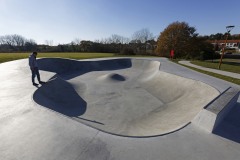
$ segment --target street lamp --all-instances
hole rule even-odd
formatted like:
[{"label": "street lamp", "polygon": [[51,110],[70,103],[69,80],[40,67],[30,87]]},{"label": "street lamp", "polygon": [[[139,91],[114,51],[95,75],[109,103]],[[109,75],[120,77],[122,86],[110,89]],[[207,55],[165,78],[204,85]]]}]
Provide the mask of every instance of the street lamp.
[{"label": "street lamp", "polygon": [[223,57],[225,50],[226,45],[228,37],[228,36],[230,32],[235,26],[226,26],[227,32],[226,39],[225,40],[225,44],[222,49],[222,52],[220,60],[218,69],[220,69],[222,62]]}]

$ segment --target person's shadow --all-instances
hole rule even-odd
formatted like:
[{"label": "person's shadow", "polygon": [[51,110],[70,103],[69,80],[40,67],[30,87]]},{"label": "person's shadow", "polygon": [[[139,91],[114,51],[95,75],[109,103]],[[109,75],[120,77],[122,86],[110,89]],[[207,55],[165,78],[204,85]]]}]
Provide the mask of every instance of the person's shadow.
[{"label": "person's shadow", "polygon": [[33,97],[34,101],[40,105],[48,108],[55,111],[70,117],[76,117],[81,115],[85,113],[86,109],[86,103],[78,94],[70,84],[64,80],[58,77],[55,77],[55,78],[51,80],[37,89],[33,95]]}]

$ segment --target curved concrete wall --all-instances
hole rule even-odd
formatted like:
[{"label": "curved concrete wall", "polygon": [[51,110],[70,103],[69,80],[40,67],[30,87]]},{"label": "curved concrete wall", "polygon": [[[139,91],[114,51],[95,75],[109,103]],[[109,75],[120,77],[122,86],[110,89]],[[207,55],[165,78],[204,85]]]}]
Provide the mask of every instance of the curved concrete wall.
[{"label": "curved concrete wall", "polygon": [[164,134],[180,129],[190,122],[197,114],[200,110],[219,94],[217,90],[210,86],[201,82],[181,77],[160,71],[160,62],[156,61],[129,59],[99,60],[100,61],[77,61],[65,59],[52,58],[47,58],[38,60],[40,69],[58,74],[50,79],[48,83],[39,88],[33,95],[34,101],[41,105],[73,118],[78,121],[90,126],[109,133],[125,136],[134,136],[138,137],[147,136],[152,136]]}]

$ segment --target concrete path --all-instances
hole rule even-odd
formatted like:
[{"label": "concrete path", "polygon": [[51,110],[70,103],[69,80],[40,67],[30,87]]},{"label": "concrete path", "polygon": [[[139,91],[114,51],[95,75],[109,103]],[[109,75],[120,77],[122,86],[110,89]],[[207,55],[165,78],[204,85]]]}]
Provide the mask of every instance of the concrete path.
[{"label": "concrete path", "polygon": [[222,75],[227,76],[234,78],[240,79],[240,74],[230,72],[214,69],[208,68],[192,64],[190,61],[179,61],[180,64],[182,64],[192,67],[207,71],[215,73]]},{"label": "concrete path", "polygon": [[[53,71],[59,67],[54,68],[54,63],[50,63],[42,68],[40,72],[42,76],[43,80],[50,80],[49,85],[54,89],[55,86],[50,83],[57,84],[56,93],[50,92],[43,86],[35,87],[31,85],[31,74],[27,65],[27,60],[19,60],[0,64],[0,134],[0,160],[7,160],[19,159],[30,160],[40,160],[44,159],[53,160],[110,160],[119,160],[126,159],[137,160],[141,159],[146,160],[172,159],[185,160],[206,160],[210,159],[215,160],[238,160],[240,156],[240,98],[238,98],[238,102],[234,108],[229,114],[219,127],[214,134],[204,131],[190,123],[185,127],[181,128],[170,134],[148,138],[135,138],[118,136],[100,131],[78,121],[75,116],[85,113],[88,108],[83,106],[90,100],[85,101],[85,96],[90,92],[85,92],[86,87],[80,83],[73,90],[69,85],[74,86],[76,81],[72,78],[81,75],[87,76],[87,73],[81,71],[77,73],[63,74],[63,78],[70,82],[66,84],[57,76],[70,68],[66,64],[62,64],[62,70],[58,70],[58,73]],[[240,86],[209,76],[193,71],[187,68],[171,62],[163,58],[148,58],[148,60],[160,61],[160,73],[170,74],[181,79],[201,82],[214,88],[220,92],[224,92],[229,87],[240,88]],[[95,79],[105,83],[125,82],[127,78],[118,73],[101,75]],[[70,103],[77,100],[82,108],[72,108],[74,112],[67,112],[59,108],[53,110],[53,106],[58,103]],[[81,61],[88,63],[92,62],[91,66],[99,66],[95,59]],[[71,101],[66,102],[66,97],[59,91],[66,90],[65,96],[70,93]],[[45,102],[36,100],[41,100],[40,96],[47,96]],[[80,93],[84,93],[80,98],[74,98]],[[119,66],[115,66],[112,71],[119,69]],[[47,101],[52,98],[57,98],[53,101]],[[100,110],[96,113],[102,114],[102,110]],[[99,87],[95,87],[96,93]],[[139,80],[145,80],[143,77]],[[88,67],[83,70],[92,68]],[[91,102],[95,101],[92,98]],[[141,71],[135,73],[142,73]]]}]

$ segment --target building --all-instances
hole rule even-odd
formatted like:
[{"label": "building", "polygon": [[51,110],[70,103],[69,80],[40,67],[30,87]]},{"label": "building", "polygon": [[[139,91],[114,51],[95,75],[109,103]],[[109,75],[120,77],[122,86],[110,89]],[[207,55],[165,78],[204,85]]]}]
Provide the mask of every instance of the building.
[{"label": "building", "polygon": [[[227,40],[226,47],[227,48],[235,49],[240,51],[240,40]],[[218,45],[219,48],[223,48],[221,47],[225,45],[225,40],[213,40],[209,42],[215,46]]]}]

